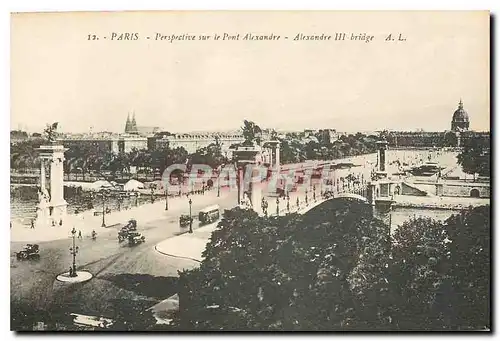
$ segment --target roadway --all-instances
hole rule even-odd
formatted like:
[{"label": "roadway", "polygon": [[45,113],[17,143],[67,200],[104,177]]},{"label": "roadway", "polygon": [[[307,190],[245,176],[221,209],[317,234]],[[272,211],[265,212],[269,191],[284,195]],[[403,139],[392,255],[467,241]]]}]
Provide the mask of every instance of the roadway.
[{"label": "roadway", "polygon": [[[71,238],[40,243],[40,260],[18,261],[13,253],[11,257],[11,304],[18,305],[29,309],[46,311],[63,309],[64,311],[91,315],[112,316],[120,306],[117,302],[123,300],[136,300],[138,304],[142,303],[146,306],[151,306],[160,300],[176,292],[175,278],[179,269],[195,267],[195,262],[163,256],[154,250],[154,246],[164,239],[180,234],[179,217],[183,212],[173,212],[164,218],[142,223],[138,220],[138,231],[146,237],[145,243],[131,247],[125,242],[119,243],[117,237],[118,228],[110,228],[100,233],[95,241],[88,236],[75,241],[80,250],[77,256],[77,268],[87,270],[95,276],[87,283],[71,284],[58,282],[55,278],[58,274],[68,271],[73,259],[68,248],[73,244]],[[217,202],[223,210],[235,206],[236,195],[228,195]],[[25,243],[11,242],[11,253],[23,249]],[[193,216],[207,205],[197,205],[193,199]],[[167,282],[156,282],[159,277],[166,277]],[[193,228],[199,227],[196,219]],[[172,283],[166,287],[165,283]]]}]

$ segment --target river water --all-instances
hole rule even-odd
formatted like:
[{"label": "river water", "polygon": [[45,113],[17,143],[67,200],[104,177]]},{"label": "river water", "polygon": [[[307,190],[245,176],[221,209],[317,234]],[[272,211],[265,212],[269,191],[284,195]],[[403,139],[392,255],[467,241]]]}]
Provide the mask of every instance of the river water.
[{"label": "river water", "polygon": [[384,221],[386,224],[391,226],[391,233],[394,233],[395,230],[406,221],[412,218],[427,217],[440,221],[444,221],[452,215],[460,212],[459,210],[437,209],[413,208],[399,208],[394,208],[394,209],[387,213],[376,213],[375,216]]}]

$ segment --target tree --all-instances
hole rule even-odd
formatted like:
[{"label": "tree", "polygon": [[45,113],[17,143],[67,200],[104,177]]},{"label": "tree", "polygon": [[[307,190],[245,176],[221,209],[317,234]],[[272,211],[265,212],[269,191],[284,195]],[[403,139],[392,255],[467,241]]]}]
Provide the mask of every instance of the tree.
[{"label": "tree", "polygon": [[489,205],[463,211],[459,214],[452,216],[443,223],[426,218],[412,219],[399,227],[394,236],[393,259],[391,278],[396,299],[393,304],[393,309],[398,311],[396,323],[399,329],[408,330],[447,330],[482,329],[490,327],[489,289],[490,285],[490,210]]},{"label": "tree", "polygon": [[488,142],[482,139],[473,137],[465,140],[462,149],[460,153],[457,157],[458,162],[462,167],[463,171],[469,174],[473,174],[475,179],[475,173],[484,176],[490,176],[490,147]]},{"label": "tree", "polygon": [[395,323],[403,330],[417,330],[421,329],[434,330],[443,328],[443,322],[436,308],[437,296],[446,277],[445,271],[447,262],[446,233],[442,224],[429,218],[412,218],[397,229],[394,238],[392,273],[391,282],[395,284],[393,289],[397,298],[395,308],[398,312]]},{"label": "tree", "polygon": [[[386,294],[375,294],[387,284],[377,282],[375,286],[371,282],[385,267],[388,257],[387,227],[377,220],[372,219],[369,208],[360,204],[345,202],[341,200],[316,209],[307,216],[291,215],[284,217],[259,217],[254,211],[237,208],[225,212],[223,219],[213,233],[204,253],[204,259],[199,269],[180,272],[180,313],[176,324],[183,330],[333,330],[348,328],[351,320],[364,316],[375,324],[388,320],[386,311],[381,311],[376,300],[372,299],[371,308],[367,309],[364,299],[355,295],[379,298]],[[373,253],[370,264],[361,262],[367,253]]]},{"label": "tree", "polygon": [[215,168],[223,164],[228,162],[227,158],[223,155],[221,149],[220,145],[212,143],[206,147],[200,149],[194,153],[190,155],[189,160],[190,158],[190,164],[199,164],[208,165],[213,168]]},{"label": "tree", "polygon": [[451,281],[451,288],[444,299],[450,306],[450,323],[454,329],[479,329],[490,328],[490,300],[491,266],[490,236],[491,232],[491,213],[489,205],[464,210],[459,214],[453,216],[446,220],[445,225],[446,232],[451,242],[448,245],[449,253],[449,261],[448,274]]}]

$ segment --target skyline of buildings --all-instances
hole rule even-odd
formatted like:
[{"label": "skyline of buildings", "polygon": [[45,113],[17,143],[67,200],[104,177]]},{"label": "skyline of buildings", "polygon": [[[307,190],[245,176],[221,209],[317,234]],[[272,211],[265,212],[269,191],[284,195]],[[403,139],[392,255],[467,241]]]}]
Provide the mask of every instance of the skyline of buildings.
[{"label": "skyline of buildings", "polygon": [[[64,126],[59,121],[59,132],[64,135],[72,135],[76,137],[87,137],[94,136],[94,137],[115,135],[119,136],[125,134],[138,135],[146,137],[162,132],[168,132],[175,135],[196,135],[219,134],[227,135],[238,134],[242,133],[241,126],[229,130],[225,129],[215,130],[170,130],[167,128],[156,125],[142,126],[144,125],[137,125],[136,113],[132,111],[132,116],[128,112],[124,124],[124,128],[116,130],[96,130],[93,126],[89,127],[87,131],[77,132],[73,132],[64,130]],[[470,125],[470,119],[468,113],[464,107],[463,99],[460,99],[457,109],[454,111],[450,130],[446,128],[442,130],[431,130],[420,127],[416,127],[412,129],[395,129],[388,127],[382,129],[372,130],[340,130],[335,127],[327,127],[326,129],[334,131],[340,134],[361,133],[369,134],[378,133],[382,131],[409,132],[428,132],[454,130],[458,127],[462,129],[468,130]],[[325,129],[325,127],[314,128],[313,123],[300,130],[283,129],[276,127],[266,127],[260,122],[253,121],[264,130],[274,130],[279,133],[285,134],[287,133],[308,132],[319,131]],[[28,125],[18,125],[17,129],[11,129],[11,131],[24,131],[30,133],[42,133],[44,130],[36,131],[30,130]],[[480,132],[486,132],[491,130],[474,130]]]}]

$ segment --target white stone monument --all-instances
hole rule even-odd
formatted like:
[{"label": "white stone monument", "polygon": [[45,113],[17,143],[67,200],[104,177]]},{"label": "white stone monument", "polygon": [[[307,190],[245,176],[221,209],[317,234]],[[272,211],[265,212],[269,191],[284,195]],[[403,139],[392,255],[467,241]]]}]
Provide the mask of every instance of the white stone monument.
[{"label": "white stone monument", "polygon": [[[240,146],[233,150],[233,155],[237,162],[238,192],[238,204],[250,207],[259,214],[262,214],[261,202],[262,200],[262,186],[260,182],[259,170],[257,167],[256,157],[263,151],[259,146]],[[250,171],[252,174],[245,174]]]},{"label": "white stone monument", "polygon": [[[36,227],[58,226],[65,220],[67,211],[67,203],[64,198],[64,187],[63,174],[64,153],[67,149],[63,146],[51,141],[54,144],[48,145],[42,145],[38,150],[41,161],[41,175],[40,180],[39,203],[37,208]],[[46,185],[46,165],[49,165],[49,192]]]}]

